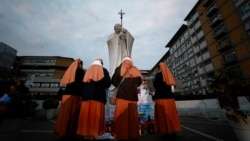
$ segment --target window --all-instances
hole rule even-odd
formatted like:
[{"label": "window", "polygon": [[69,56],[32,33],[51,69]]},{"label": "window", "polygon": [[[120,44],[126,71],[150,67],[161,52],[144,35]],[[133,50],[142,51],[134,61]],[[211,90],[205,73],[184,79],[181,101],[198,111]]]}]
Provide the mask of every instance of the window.
[{"label": "window", "polygon": [[48,88],[49,87],[49,83],[45,83],[45,82],[41,84],[41,87],[45,87]]},{"label": "window", "polygon": [[33,87],[39,88],[40,87],[40,83],[33,83],[32,86]]},{"label": "window", "polygon": [[51,83],[50,86],[52,88],[58,88],[59,87],[59,83]]},{"label": "window", "polygon": [[215,29],[215,38],[217,38],[222,37],[220,36],[225,34],[223,33],[227,33],[226,27],[223,25],[221,25],[221,26]]},{"label": "window", "polygon": [[191,40],[189,39],[186,41],[187,47],[190,47],[191,45]]},{"label": "window", "polygon": [[189,61],[191,66],[195,63],[195,59],[193,58],[192,57]]},{"label": "window", "polygon": [[210,22],[210,26],[214,26],[218,24],[219,24],[222,19],[222,17],[219,13],[214,17],[212,18]]},{"label": "window", "polygon": [[205,61],[204,60],[204,64],[205,66],[211,64],[211,60],[209,59]]},{"label": "window", "polygon": [[184,34],[184,38],[187,39],[189,36],[189,34],[187,30]]},{"label": "window", "polygon": [[241,5],[243,6],[239,8],[239,13],[242,19],[245,19],[243,18],[250,14],[250,2],[245,3],[247,4]]},{"label": "window", "polygon": [[250,35],[250,20],[248,20],[245,24],[245,28],[246,32]]},{"label": "window", "polygon": [[233,51],[229,53],[224,55],[224,57],[223,55],[224,61],[225,63],[235,61],[236,60],[235,53],[234,51]]}]

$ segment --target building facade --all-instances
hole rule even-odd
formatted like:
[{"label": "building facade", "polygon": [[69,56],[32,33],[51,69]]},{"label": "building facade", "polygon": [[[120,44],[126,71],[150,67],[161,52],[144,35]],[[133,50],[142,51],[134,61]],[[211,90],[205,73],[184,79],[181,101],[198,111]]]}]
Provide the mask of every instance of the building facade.
[{"label": "building facade", "polygon": [[[176,79],[182,81],[183,94],[202,95],[210,94],[209,85],[210,80],[214,77],[216,73],[222,70],[232,71],[241,78],[250,79],[250,37],[249,39],[250,31],[250,1],[246,0],[199,0],[187,15],[184,20],[187,24],[182,25],[166,46],[169,50],[164,57],[159,60],[168,64]],[[154,75],[156,68],[155,66],[151,71],[152,75]]]},{"label": "building facade", "polygon": [[17,50],[2,42],[0,42],[0,61],[1,59],[0,64],[0,68],[11,69],[12,69],[13,64],[15,60],[17,54]]},{"label": "building facade", "polygon": [[192,39],[188,30],[188,29],[187,25],[182,25],[170,41],[165,47],[169,47],[169,53],[166,54],[168,54],[164,60],[168,65],[172,71],[176,79],[176,80],[180,80],[182,83],[183,94],[201,94],[202,92],[201,86],[204,85],[204,86],[207,84],[202,84],[201,79],[197,72],[198,72],[198,64],[197,66],[195,55],[192,44]]},{"label": "building facade", "polygon": [[208,48],[211,55],[211,60],[214,66],[215,71],[223,69],[227,69],[238,73],[234,75],[238,75],[244,78],[250,78],[250,40],[249,36],[250,26],[250,1],[246,0],[231,0],[229,1],[225,0],[221,1],[217,0],[218,1],[202,1],[200,5],[203,5],[203,7],[198,9],[198,13],[205,13],[205,15],[201,16],[201,20],[203,24],[203,29],[206,34],[206,40],[208,44],[209,48]]},{"label": "building facade", "polygon": [[28,76],[25,78],[26,86],[28,86],[30,91],[30,94],[33,96],[41,97],[49,95],[56,95],[60,87],[64,87],[60,85],[60,81],[65,72],[68,67],[74,60],[73,58],[69,58],[56,56],[20,56],[18,57],[17,58],[17,65],[22,73],[24,73]]}]

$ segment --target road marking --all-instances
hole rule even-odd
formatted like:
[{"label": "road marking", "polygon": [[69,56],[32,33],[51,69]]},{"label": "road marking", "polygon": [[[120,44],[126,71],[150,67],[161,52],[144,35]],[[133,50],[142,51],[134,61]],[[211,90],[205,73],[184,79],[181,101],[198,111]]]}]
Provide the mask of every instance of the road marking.
[{"label": "road marking", "polygon": [[29,133],[53,133],[53,130],[23,130],[20,132]]},{"label": "road marking", "polygon": [[183,123],[194,123],[207,124],[212,124],[215,125],[213,124],[225,125],[225,122],[217,121],[211,121],[213,122],[209,121],[180,121]]},{"label": "road marking", "polygon": [[223,141],[223,140],[212,136],[201,132],[188,127],[182,125],[181,127],[196,133],[204,136],[208,138],[212,139],[216,141]]}]

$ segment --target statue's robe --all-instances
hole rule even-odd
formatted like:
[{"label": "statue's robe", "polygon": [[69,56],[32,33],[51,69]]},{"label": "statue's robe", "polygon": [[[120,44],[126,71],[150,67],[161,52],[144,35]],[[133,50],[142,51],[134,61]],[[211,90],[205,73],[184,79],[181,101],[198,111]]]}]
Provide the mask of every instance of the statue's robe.
[{"label": "statue's robe", "polygon": [[119,34],[114,33],[110,35],[107,41],[109,53],[109,72],[111,76],[113,75],[115,68],[119,66],[120,65],[122,60],[124,56],[131,56],[133,43],[134,42],[134,38],[126,29],[126,33],[124,33],[122,34],[125,34],[125,41],[124,39],[120,39],[121,33]]}]

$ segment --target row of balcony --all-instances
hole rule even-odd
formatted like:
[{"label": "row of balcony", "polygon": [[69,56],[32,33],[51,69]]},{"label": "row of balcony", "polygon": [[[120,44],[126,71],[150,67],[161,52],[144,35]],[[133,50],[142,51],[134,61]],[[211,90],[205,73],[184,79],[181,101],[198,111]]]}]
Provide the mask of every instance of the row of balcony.
[{"label": "row of balcony", "polygon": [[231,42],[229,40],[225,40],[218,43],[220,44],[217,46],[218,51],[222,52],[226,51],[231,48],[232,48]]},{"label": "row of balcony", "polygon": [[[223,37],[228,33],[226,29],[223,25],[221,25],[223,20],[220,14],[219,15],[219,10],[217,6],[214,1],[215,0],[205,0],[203,6],[206,7],[207,11],[206,9],[207,13],[206,11],[206,16],[210,18],[210,27],[213,28],[214,28],[214,38],[218,40]],[[219,26],[220,25],[222,26]]]},{"label": "row of balcony", "polygon": [[238,62],[237,57],[234,55],[229,56],[231,57],[223,58],[222,60],[222,64],[226,66],[228,66],[234,64]]},{"label": "row of balcony", "polygon": [[210,4],[214,2],[214,0],[205,0],[203,6],[206,7],[210,5]]}]

